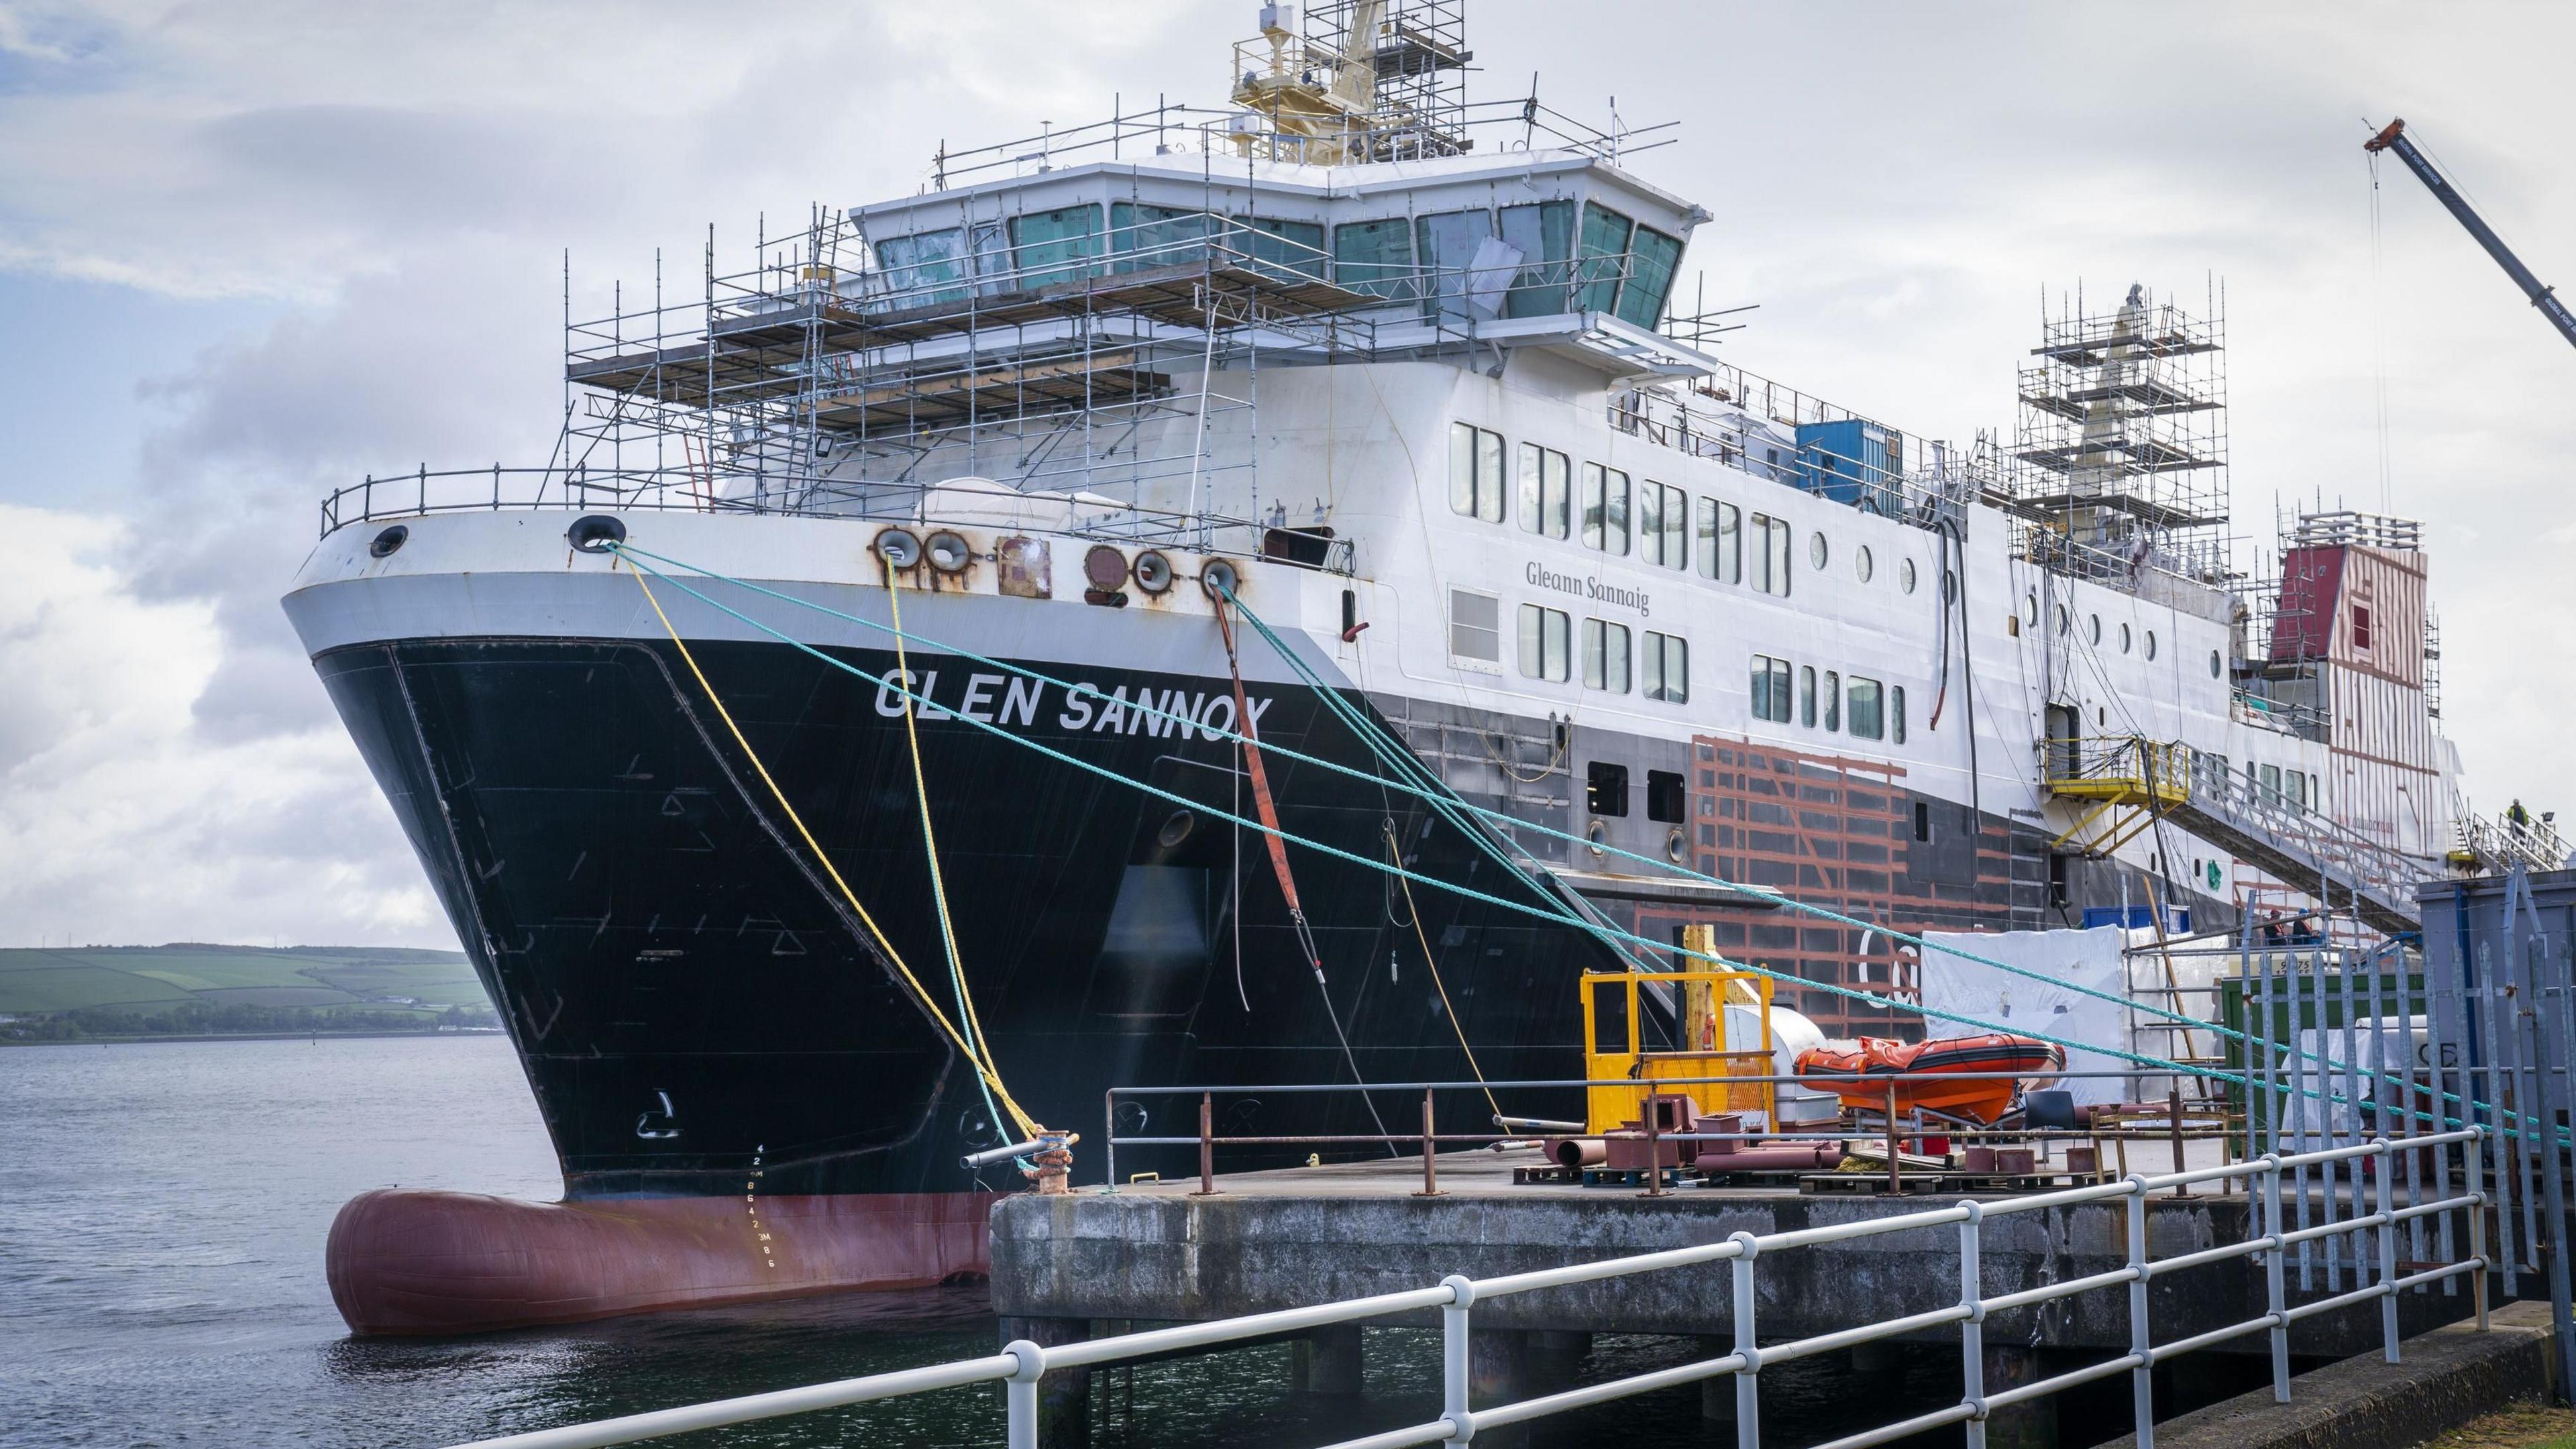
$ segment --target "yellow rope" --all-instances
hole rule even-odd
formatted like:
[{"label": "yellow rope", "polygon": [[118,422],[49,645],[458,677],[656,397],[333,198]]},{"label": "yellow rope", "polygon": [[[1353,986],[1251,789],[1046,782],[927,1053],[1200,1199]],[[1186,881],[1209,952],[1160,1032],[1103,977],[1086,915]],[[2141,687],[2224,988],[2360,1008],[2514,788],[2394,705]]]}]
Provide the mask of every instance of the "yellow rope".
[{"label": "yellow rope", "polygon": [[[1430,947],[1423,929],[1419,911],[1411,895],[1409,881],[1400,873],[1395,877],[1403,892],[1412,925],[1444,1009],[1474,1075],[1496,1117],[1501,1117],[1499,1105],[1485,1079],[1464,1034],[1463,1027],[1447,996],[1437,965],[1437,959]],[[1399,840],[1390,825],[1384,830],[1394,866],[1401,873],[1404,864]]]},{"label": "yellow rope", "polygon": [[955,1028],[917,979],[817,842],[728,711],[667,616],[639,568],[633,575],[667,634],[717,714],[753,766],[783,812],[886,957],[926,1011],[1024,1128],[1033,1124],[1013,1101],[999,1078]]},{"label": "yellow rope", "polygon": [[[917,731],[915,710],[899,602],[901,589],[893,574],[891,562],[885,561],[885,575],[900,678],[904,681],[903,711],[925,847],[942,938],[968,1034],[972,1037],[982,1062],[989,1063],[992,1058],[970,991],[966,987],[939,861]],[[1041,1129],[1004,1093],[997,1093],[1027,1138],[1037,1136]],[[986,1071],[987,1078],[998,1082],[998,1072]]]}]

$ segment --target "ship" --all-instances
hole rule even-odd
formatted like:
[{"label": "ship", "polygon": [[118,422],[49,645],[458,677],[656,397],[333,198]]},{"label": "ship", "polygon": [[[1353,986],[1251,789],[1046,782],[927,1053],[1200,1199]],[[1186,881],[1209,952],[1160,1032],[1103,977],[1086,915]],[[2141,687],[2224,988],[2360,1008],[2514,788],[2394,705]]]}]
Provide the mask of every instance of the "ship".
[{"label": "ship", "polygon": [[[2439,723],[2438,647],[2419,532],[2409,521],[2322,507],[2278,521],[2276,549],[2236,559],[2227,496],[2222,315],[2145,290],[2046,308],[2004,431],[1934,440],[1736,366],[1729,316],[1677,297],[1689,247],[1728,223],[1644,176],[1673,127],[1588,126],[1525,97],[1472,101],[1458,0],[1273,5],[1228,59],[1226,107],[1152,109],[936,159],[916,195],[823,209],[727,268],[711,240],[698,296],[629,293],[597,320],[567,320],[561,444],[542,466],[372,476],[334,492],[284,607],[502,1018],[563,1168],[560,1202],[386,1188],[343,1208],[327,1250],[334,1299],[359,1333],[445,1333],[839,1289],[916,1287],[983,1273],[989,1204],[1026,1184],[1002,1147],[1026,1132],[1194,1136],[1196,1095],[1106,1102],[1111,1087],[1203,1086],[1220,1136],[1403,1135],[1415,1097],[1265,1087],[1579,1077],[1583,973],[1631,969],[1699,923],[1830,1035],[1913,1036],[1918,960],[1893,934],[2121,922],[2182,938],[2256,928],[2403,935],[2417,882],[2558,847],[2545,822],[2479,823]],[[1134,1147],[1121,1170],[1188,1171],[1195,1149]],[[1105,1156],[1080,1148],[1074,1179],[1096,1189]]]}]

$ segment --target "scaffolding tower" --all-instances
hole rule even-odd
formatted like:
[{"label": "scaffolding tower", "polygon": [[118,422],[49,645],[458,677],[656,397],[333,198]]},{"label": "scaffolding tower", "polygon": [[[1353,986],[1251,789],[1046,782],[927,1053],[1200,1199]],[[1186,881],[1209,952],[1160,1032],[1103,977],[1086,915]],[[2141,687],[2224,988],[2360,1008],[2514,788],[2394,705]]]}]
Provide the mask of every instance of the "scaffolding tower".
[{"label": "scaffolding tower", "polygon": [[1301,32],[1293,5],[1275,4],[1262,7],[1262,35],[1234,47],[1231,98],[1247,113],[1235,136],[1243,154],[1325,166],[1457,155],[1469,150],[1464,74],[1472,55],[1465,45],[1464,0],[1325,0],[1307,8]]},{"label": "scaffolding tower", "polygon": [[2149,568],[2217,585],[2230,579],[2223,301],[2213,286],[2206,316],[2196,316],[2134,284],[2118,307],[2106,312],[2088,310],[2081,293],[2052,313],[2043,304],[2042,341],[2018,373],[2019,406],[2012,482],[2005,502],[2020,519],[2016,542],[2021,556],[2065,572],[2115,582]]}]

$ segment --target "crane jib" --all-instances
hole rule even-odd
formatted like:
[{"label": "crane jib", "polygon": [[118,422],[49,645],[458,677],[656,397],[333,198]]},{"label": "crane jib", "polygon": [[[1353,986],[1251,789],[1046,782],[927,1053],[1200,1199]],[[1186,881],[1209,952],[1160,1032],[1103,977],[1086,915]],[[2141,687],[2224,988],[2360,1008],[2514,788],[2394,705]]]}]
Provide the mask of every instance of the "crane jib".
[{"label": "crane jib", "polygon": [[2367,151],[2392,150],[2487,252],[2571,344],[2576,344],[2576,314],[2530,271],[2404,133],[2403,119],[2393,122],[2364,145]]}]

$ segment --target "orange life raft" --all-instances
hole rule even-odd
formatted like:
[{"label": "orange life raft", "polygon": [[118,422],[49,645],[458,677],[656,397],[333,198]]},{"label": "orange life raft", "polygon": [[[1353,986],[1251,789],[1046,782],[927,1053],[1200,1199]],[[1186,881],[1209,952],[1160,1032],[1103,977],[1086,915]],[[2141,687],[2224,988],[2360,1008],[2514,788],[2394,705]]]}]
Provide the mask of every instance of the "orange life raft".
[{"label": "orange life raft", "polygon": [[[1799,1054],[1794,1069],[1801,1080],[1834,1092],[1847,1107],[1886,1110],[1890,1086],[1895,1090],[1895,1109],[1899,1114],[1921,1108],[1988,1124],[2005,1114],[2021,1075],[2035,1076],[2063,1070],[2064,1056],[2059,1046],[2027,1037],[2000,1032],[1911,1043],[1872,1037],[1859,1038],[1856,1049],[1814,1048]],[[1943,1078],[1944,1074],[2013,1073],[2018,1075]]]}]

